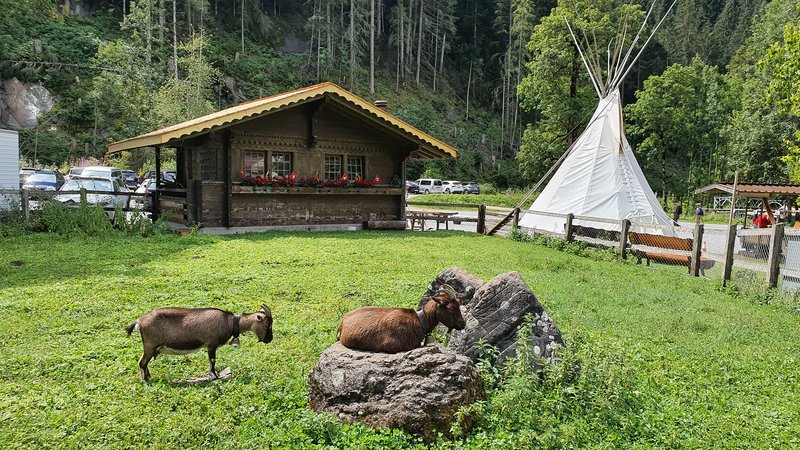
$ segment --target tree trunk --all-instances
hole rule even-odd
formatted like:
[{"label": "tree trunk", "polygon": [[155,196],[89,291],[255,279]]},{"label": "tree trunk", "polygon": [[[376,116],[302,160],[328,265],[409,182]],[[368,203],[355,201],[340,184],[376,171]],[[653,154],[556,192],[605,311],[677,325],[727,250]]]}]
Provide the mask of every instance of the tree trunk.
[{"label": "tree trunk", "polygon": [[473,66],[473,62],[471,59],[470,63],[466,95],[466,112],[465,121],[469,121],[469,105],[470,93],[472,74]]},{"label": "tree trunk", "polygon": [[177,45],[177,0],[173,0],[173,48],[173,56],[174,74],[175,82],[179,80],[178,68]]},{"label": "tree trunk", "polygon": [[355,68],[356,61],[355,52],[355,28],[354,23],[355,9],[354,0],[350,0],[350,66],[350,74],[349,87],[352,91],[354,86]]},{"label": "tree trunk", "polygon": [[245,0],[241,0],[241,52],[243,57],[245,52],[244,37],[245,32],[244,27],[244,19],[245,13],[244,15],[245,7]]},{"label": "tree trunk", "polygon": [[370,72],[369,91],[371,95],[375,93],[375,32],[375,0],[370,0],[370,68]]},{"label": "tree trunk", "polygon": [[420,80],[421,67],[422,49],[423,28],[424,6],[424,0],[420,0],[418,34],[417,52],[416,71],[416,78],[415,76],[416,85],[419,86]]}]

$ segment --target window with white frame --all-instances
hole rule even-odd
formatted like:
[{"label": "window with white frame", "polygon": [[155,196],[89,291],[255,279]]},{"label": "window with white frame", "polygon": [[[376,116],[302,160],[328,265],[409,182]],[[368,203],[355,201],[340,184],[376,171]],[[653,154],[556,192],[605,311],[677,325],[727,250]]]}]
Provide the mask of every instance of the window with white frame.
[{"label": "window with white frame", "polygon": [[326,155],[324,161],[324,180],[335,180],[341,178],[342,174],[342,156],[338,155]]},{"label": "window with white frame", "polygon": [[264,176],[265,172],[265,159],[266,152],[245,151],[243,155],[243,175],[246,177],[251,177]]},{"label": "window with white frame", "polygon": [[364,158],[359,156],[348,156],[347,161],[347,172],[350,178],[354,180],[361,178],[365,178],[364,165]]},{"label": "window with white frame", "polygon": [[274,176],[283,177],[290,176],[292,169],[292,153],[272,152],[271,160],[272,164],[271,169]]}]

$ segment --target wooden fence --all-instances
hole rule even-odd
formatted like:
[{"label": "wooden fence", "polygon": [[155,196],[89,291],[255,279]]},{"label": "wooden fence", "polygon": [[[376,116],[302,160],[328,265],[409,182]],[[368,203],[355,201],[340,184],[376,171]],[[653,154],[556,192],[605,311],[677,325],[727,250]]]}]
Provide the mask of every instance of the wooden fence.
[{"label": "wooden fence", "polygon": [[[169,220],[175,222],[188,223],[189,219],[186,197],[186,191],[182,189],[165,189],[154,191],[149,193],[97,191],[82,189],[75,191],[45,191],[37,190],[16,189],[0,191],[1,194],[18,202],[20,211],[27,220],[30,216],[32,210],[36,208],[41,201],[54,200],[56,196],[78,194],[82,203],[86,203],[88,195],[93,194],[117,197],[125,197],[124,207],[103,206],[104,211],[117,211],[143,213],[149,214],[154,222],[159,216],[164,215]],[[131,206],[135,202],[141,206]]]}]

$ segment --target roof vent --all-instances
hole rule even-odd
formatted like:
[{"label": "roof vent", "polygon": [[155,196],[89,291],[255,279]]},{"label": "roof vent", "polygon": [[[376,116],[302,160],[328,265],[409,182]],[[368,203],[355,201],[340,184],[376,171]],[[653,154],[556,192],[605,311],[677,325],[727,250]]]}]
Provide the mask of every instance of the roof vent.
[{"label": "roof vent", "polygon": [[387,109],[388,105],[388,102],[385,100],[376,100],[374,103],[376,107],[380,108],[381,109]]}]

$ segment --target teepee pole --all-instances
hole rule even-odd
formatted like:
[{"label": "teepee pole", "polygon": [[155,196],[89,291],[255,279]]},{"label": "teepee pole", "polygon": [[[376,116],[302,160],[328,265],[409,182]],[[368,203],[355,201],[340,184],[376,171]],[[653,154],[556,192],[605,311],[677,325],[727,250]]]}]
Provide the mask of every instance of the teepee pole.
[{"label": "teepee pole", "polygon": [[581,58],[586,68],[593,86],[599,98],[604,98],[602,96],[594,75],[585,57],[584,56],[580,46],[576,37],[567,19],[565,17],[565,21]]},{"label": "teepee pole", "polygon": [[626,67],[627,61],[634,49],[643,31],[652,12],[655,5],[655,1],[652,1],[644,20],[626,53],[622,61],[617,67],[619,69],[616,74],[610,85],[611,87],[615,86],[623,79],[619,77],[619,73]]},{"label": "teepee pole", "polygon": [[674,0],[670,7],[656,26],[637,54],[635,58],[632,60],[623,74],[619,79],[618,82],[621,82],[627,75],[636,63],[646,47],[655,34],[669,14],[678,0]]}]

